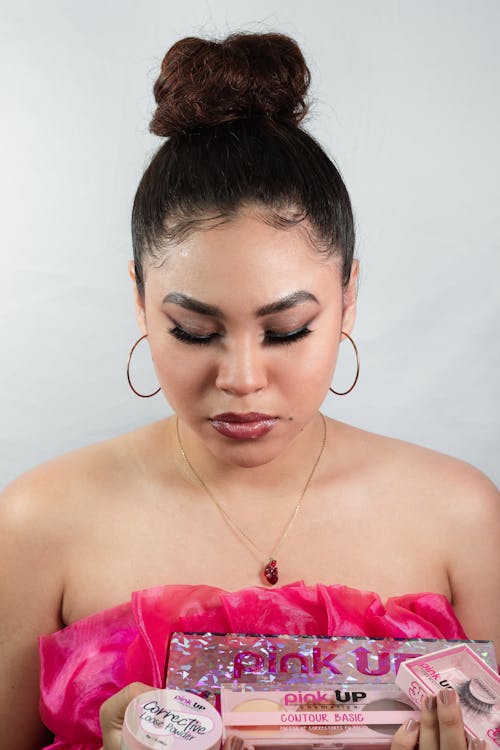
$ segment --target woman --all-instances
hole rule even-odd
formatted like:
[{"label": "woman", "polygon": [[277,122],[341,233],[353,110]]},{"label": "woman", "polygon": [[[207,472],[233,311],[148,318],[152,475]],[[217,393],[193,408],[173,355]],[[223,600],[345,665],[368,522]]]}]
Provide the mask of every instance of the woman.
[{"label": "woman", "polygon": [[[333,633],[321,607],[325,597],[342,618],[334,632],[351,634],[500,639],[498,596],[500,532],[497,491],[485,477],[466,464],[408,444],[367,433],[320,415],[319,408],[332,383],[340,341],[353,346],[358,264],[353,258],[354,230],[349,197],[338,171],[320,147],[299,125],[305,113],[309,73],[297,45],[286,36],[238,35],[219,43],[182,39],[166,54],[155,90],[158,106],[151,128],[168,139],[154,157],[139,186],[133,209],[134,260],[130,266],[141,338],[131,347],[150,345],[159,385],[177,416],[56,460],[20,478],[7,491],[0,507],[3,530],[2,567],[10,572],[2,582],[2,680],[0,694],[10,750],[41,746],[48,740],[38,715],[39,675],[36,639],[41,633],[41,716],[56,736],[52,748],[98,748],[101,744],[98,714],[101,702],[103,739],[106,750],[119,746],[120,721],[127,701],[141,686],[124,687],[135,680],[160,685],[161,652],[146,660],[136,617],[138,600],[144,614],[168,611],[166,628],[200,629],[212,616],[231,627],[230,607],[245,614],[249,632],[281,632],[281,603],[292,615],[288,626],[295,632]],[[420,748],[466,748],[458,705],[441,703],[423,711]],[[393,747],[415,747],[420,729],[413,725],[400,729]],[[22,702],[22,721],[10,721]],[[135,390],[132,364],[128,380]]]}]

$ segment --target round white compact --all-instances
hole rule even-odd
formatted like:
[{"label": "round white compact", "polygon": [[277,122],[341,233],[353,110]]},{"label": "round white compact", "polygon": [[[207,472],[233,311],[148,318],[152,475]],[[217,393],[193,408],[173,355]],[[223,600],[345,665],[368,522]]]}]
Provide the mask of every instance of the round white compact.
[{"label": "round white compact", "polygon": [[138,696],[128,705],[125,714],[122,732],[121,750],[219,750],[222,733],[222,722],[219,714],[212,705],[203,699],[189,692],[169,689],[159,689],[144,693]]}]

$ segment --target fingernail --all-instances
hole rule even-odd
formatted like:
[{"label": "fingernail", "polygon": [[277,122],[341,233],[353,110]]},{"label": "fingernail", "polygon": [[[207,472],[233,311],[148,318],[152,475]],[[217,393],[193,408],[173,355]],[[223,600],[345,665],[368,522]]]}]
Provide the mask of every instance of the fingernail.
[{"label": "fingernail", "polygon": [[456,694],[454,690],[447,688],[449,689],[444,689],[439,692],[439,698],[440,702],[444,705],[453,705],[456,701]]},{"label": "fingernail", "polygon": [[481,740],[477,738],[474,738],[470,740],[468,747],[469,750],[486,750],[486,744],[484,740]]},{"label": "fingernail", "polygon": [[410,719],[406,722],[405,727],[405,731],[409,732],[413,732],[417,731],[420,725],[419,722],[412,719]]},{"label": "fingernail", "polygon": [[424,700],[424,704],[426,709],[430,711],[434,710],[436,707],[436,696],[434,695],[427,695]]},{"label": "fingernail", "polygon": [[234,735],[231,739],[230,746],[230,750],[243,750],[244,745],[244,741],[241,737],[235,736]]}]

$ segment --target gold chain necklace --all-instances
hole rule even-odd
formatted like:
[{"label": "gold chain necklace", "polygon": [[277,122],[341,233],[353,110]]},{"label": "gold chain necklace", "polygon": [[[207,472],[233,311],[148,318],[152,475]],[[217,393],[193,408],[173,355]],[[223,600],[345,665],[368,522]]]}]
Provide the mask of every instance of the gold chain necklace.
[{"label": "gold chain necklace", "polygon": [[325,416],[321,414],[323,425],[323,437],[320,450],[297,503],[280,537],[267,556],[229,515],[194,468],[186,455],[180,436],[178,416],[176,420],[176,431],[179,448],[183,458],[192,473],[204,489],[217,508],[226,523],[236,535],[240,537],[246,544],[251,546],[260,556],[269,559],[262,572],[264,579],[271,585],[275,585],[278,581],[278,567],[276,557],[276,552],[284,542],[302,506],[302,502],[325,448],[327,431]]}]

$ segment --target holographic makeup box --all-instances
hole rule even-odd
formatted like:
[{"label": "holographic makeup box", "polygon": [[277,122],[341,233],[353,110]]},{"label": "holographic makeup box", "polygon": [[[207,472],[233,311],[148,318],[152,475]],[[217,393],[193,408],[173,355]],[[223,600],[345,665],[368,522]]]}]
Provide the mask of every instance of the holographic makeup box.
[{"label": "holographic makeup box", "polygon": [[[174,632],[170,638],[165,671],[166,688],[190,690],[218,706],[221,684],[236,686],[243,684],[249,689],[262,690],[285,690],[290,686],[312,688],[316,685],[362,683],[367,684],[394,683],[399,666],[405,661],[454,645],[461,642],[435,639],[407,639],[351,637],[321,637],[286,635],[275,636]],[[487,641],[467,641],[469,647],[489,666],[496,670],[496,660],[492,642]]]},{"label": "holographic makeup box", "polygon": [[[414,702],[395,681],[401,665],[462,643],[435,639],[407,639],[351,637],[322,637],[279,635],[274,636],[175,632],[171,635],[165,671],[166,688],[188,690],[208,700],[222,713],[225,735],[237,735],[260,750],[288,744],[298,750],[377,747],[389,749],[392,736],[400,724],[412,718],[418,721],[419,715]],[[487,641],[467,641],[478,662],[496,671],[496,660],[492,642]]]},{"label": "holographic makeup box", "polygon": [[[432,639],[407,639],[351,637],[322,637],[279,635],[274,636],[175,632],[171,635],[165,671],[166,688],[188,690],[208,700],[222,713],[225,735],[237,735],[260,750],[288,744],[298,750],[377,747],[389,749],[392,736],[399,725],[410,718],[418,720],[419,714],[414,702],[395,681],[401,665],[463,642]],[[492,642],[487,641],[467,641],[479,662],[496,671],[496,660]]]}]

